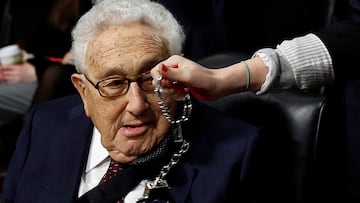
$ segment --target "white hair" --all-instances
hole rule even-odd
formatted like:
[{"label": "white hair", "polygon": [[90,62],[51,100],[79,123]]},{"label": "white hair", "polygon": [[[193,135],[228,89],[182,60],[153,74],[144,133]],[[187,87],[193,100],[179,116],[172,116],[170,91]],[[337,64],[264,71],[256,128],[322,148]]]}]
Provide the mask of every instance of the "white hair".
[{"label": "white hair", "polygon": [[182,27],[180,25],[171,13],[162,5],[156,2],[149,0],[102,0],[97,3],[86,13],[78,21],[72,32],[72,37],[73,39],[71,51],[74,57],[74,61],[78,72],[83,73],[85,70],[85,58],[88,45],[94,34],[111,26],[124,24],[130,22],[145,22],[156,29],[161,31],[162,36],[167,40],[168,47],[171,55],[176,54],[180,54],[182,50],[182,47],[185,37]]}]

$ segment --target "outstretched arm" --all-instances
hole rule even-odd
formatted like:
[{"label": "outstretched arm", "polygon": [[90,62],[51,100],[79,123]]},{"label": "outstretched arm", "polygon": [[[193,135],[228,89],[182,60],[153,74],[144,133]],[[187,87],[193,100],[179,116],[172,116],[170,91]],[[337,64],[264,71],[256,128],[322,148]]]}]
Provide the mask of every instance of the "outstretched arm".
[{"label": "outstretched arm", "polygon": [[[151,72],[155,79],[161,76],[164,79],[161,84],[163,88],[174,90],[178,93],[183,94],[189,91],[196,98],[204,100],[211,100],[234,93],[245,91],[251,91],[261,94],[271,91],[279,91],[290,88],[307,89],[316,88],[331,83],[335,80],[345,81],[360,76],[360,61],[356,60],[358,53],[357,49],[360,47],[360,24],[353,22],[344,22],[333,25],[319,32],[298,37],[289,40],[285,40],[275,48],[266,48],[258,50],[253,57],[245,61],[238,63],[219,69],[209,69],[197,63],[180,56],[172,56],[166,60],[158,64]],[[173,81],[180,82],[184,86],[173,85]]]},{"label": "outstretched arm", "polygon": [[[258,91],[264,82],[268,71],[268,69],[260,58],[257,57],[246,60],[245,62],[237,63],[227,67],[219,69],[209,69],[195,62],[178,55],[174,55],[163,61],[157,65],[151,71],[153,78],[158,79],[161,75],[163,79],[162,84],[163,88],[171,88],[179,90],[179,92],[183,94],[189,91],[196,98],[203,100],[212,100],[220,97],[238,92],[246,91],[248,85],[248,91]],[[185,86],[185,90],[182,88],[177,88],[177,86],[173,86],[171,81],[175,81],[179,82]]]}]

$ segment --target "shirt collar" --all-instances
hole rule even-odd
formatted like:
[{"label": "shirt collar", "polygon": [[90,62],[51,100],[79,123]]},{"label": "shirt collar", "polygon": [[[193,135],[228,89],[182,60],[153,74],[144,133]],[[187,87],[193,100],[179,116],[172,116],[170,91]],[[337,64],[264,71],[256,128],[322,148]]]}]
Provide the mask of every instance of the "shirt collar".
[{"label": "shirt collar", "polygon": [[106,161],[109,159],[109,154],[107,150],[105,149],[101,143],[101,137],[100,133],[96,127],[94,127],[93,134],[90,147],[89,154],[85,171],[86,173],[100,164],[101,162]]}]

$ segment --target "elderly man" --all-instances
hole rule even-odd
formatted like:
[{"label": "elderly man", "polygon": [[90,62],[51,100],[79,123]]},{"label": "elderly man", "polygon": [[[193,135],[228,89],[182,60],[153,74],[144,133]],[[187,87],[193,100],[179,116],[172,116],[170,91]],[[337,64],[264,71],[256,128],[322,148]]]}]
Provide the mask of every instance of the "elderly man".
[{"label": "elderly man", "polygon": [[[4,202],[118,202],[149,202],[155,200],[164,200],[168,202],[228,202],[235,198],[242,202],[252,199],[250,178],[248,171],[251,165],[256,141],[258,137],[257,129],[240,121],[225,116],[195,101],[191,104],[189,98],[179,101],[164,98],[164,92],[155,88],[149,71],[157,63],[174,54],[180,54],[184,36],[182,29],[169,11],[159,4],[148,0],[102,0],[81,18],[73,31],[73,44],[72,51],[78,72],[72,75],[71,79],[79,94],[39,105],[33,109],[17,143],[17,147],[9,167],[4,186]],[[185,114],[179,115],[183,109]]]}]

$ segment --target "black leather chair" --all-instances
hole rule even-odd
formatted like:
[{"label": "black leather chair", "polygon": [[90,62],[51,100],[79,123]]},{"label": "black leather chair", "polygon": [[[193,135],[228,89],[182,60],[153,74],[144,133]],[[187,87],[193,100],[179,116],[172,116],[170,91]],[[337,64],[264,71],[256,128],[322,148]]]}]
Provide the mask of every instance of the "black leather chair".
[{"label": "black leather chair", "polygon": [[[277,93],[268,93],[260,96],[250,92],[234,94],[217,100],[205,103],[219,110],[239,118],[259,127],[261,136],[257,157],[256,166],[253,170],[255,178],[254,187],[258,187],[258,202],[267,202],[271,200],[275,202],[306,202],[334,200],[340,200],[343,193],[343,180],[344,170],[343,166],[344,142],[343,136],[344,128],[339,116],[343,115],[338,103],[331,95],[328,90],[323,88],[310,92],[302,92],[298,90],[288,90]],[[211,68],[219,68],[240,61],[248,56],[236,52],[231,53],[224,53],[208,57],[197,62]]]}]

